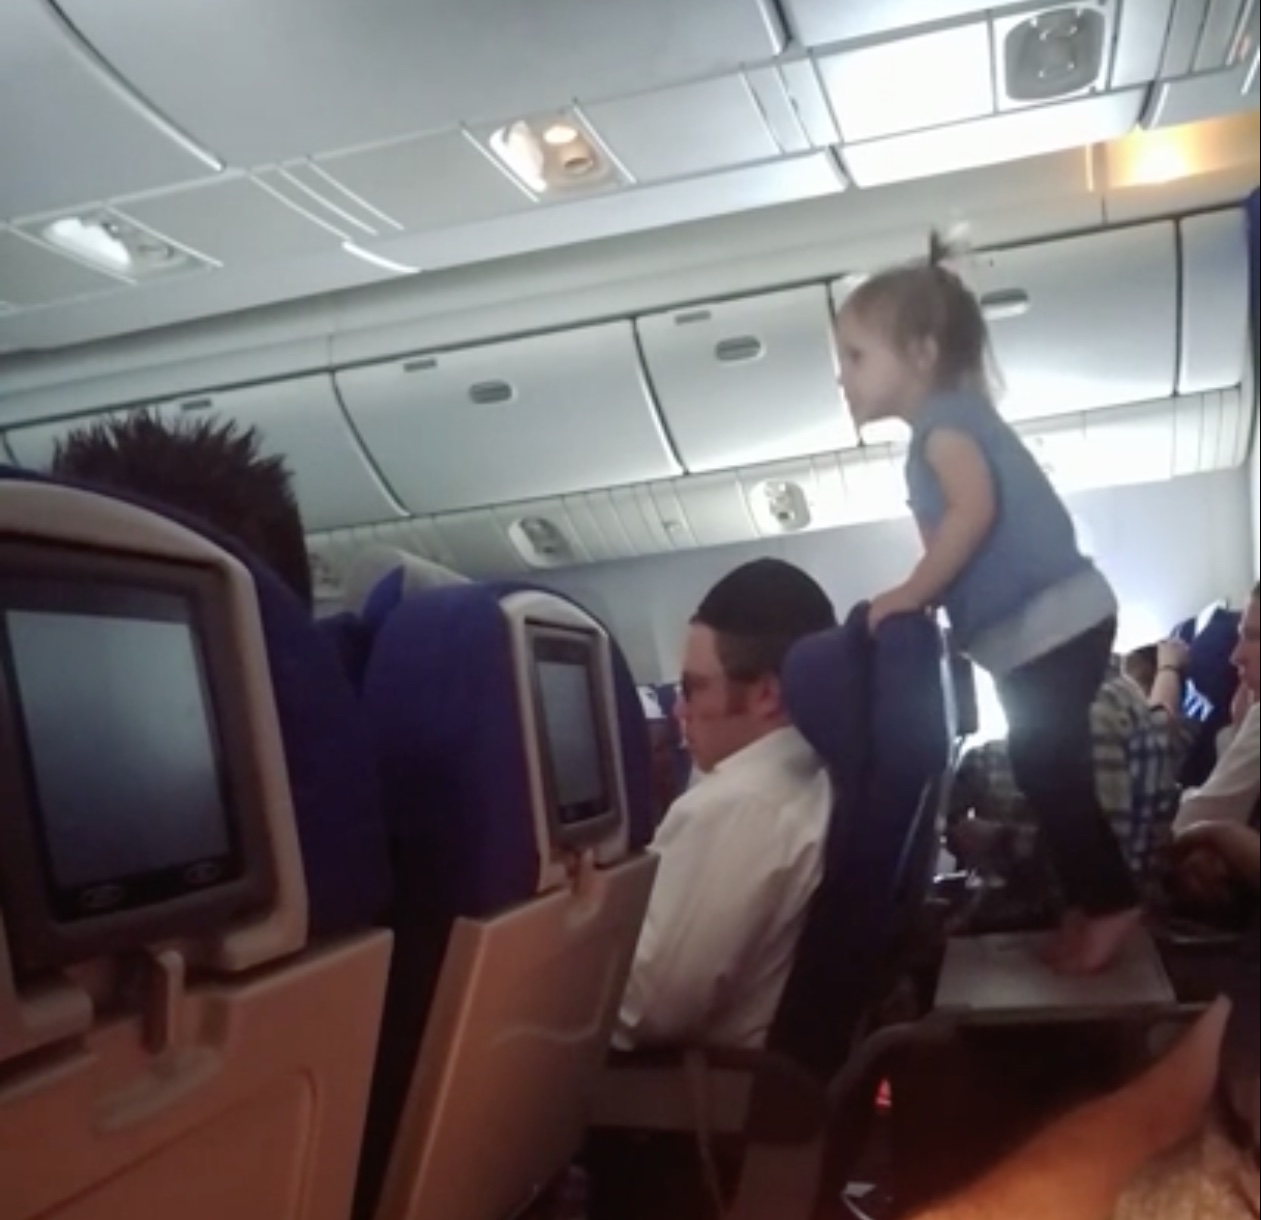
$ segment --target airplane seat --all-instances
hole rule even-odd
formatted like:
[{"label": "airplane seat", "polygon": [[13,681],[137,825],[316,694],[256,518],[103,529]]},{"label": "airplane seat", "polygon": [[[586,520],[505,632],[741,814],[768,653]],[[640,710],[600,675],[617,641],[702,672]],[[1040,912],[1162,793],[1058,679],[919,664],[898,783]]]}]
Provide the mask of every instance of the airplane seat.
[{"label": "airplane seat", "polygon": [[647,731],[636,689],[615,646],[595,620],[558,596],[518,586],[469,584],[400,595],[378,624],[362,694],[383,777],[398,883],[393,922],[397,940],[356,1211],[365,1220],[508,1220],[569,1165],[582,1140],[589,1099],[607,1047],[655,874],[656,860],[641,849],[652,829],[649,780],[632,795],[629,764],[649,770]]},{"label": "airplane seat", "polygon": [[361,618],[352,611],[343,611],[318,620],[315,625],[337,657],[344,673],[356,691],[360,690],[370,651],[371,636]]},{"label": "airplane seat", "polygon": [[[131,1214],[179,1215],[187,1220],[344,1220],[350,1205],[390,952],[389,933],[368,930],[310,947],[307,891],[289,773],[296,759],[342,750],[319,715],[282,724],[285,711],[326,693],[303,667],[315,636],[309,620],[291,619],[292,594],[263,580],[202,534],[120,497],[0,470],[0,1214],[7,1220],[107,1220]],[[321,799],[332,802],[347,786],[334,784]]]},{"label": "airplane seat", "polygon": [[379,783],[372,746],[360,705],[332,648],[312,631],[309,611],[274,572],[234,539],[182,511],[113,489],[100,489],[0,465],[0,481],[44,483],[92,492],[154,513],[205,538],[244,565],[255,583],[265,649],[283,740],[306,881],[310,936],[320,938],[356,931],[379,921],[389,904],[392,880]]},{"label": "airplane seat", "polygon": [[952,648],[950,653],[951,677],[957,722],[955,728],[955,742],[961,745],[981,732],[979,698],[974,664],[966,655]]},{"label": "airplane seat", "polygon": [[[576,608],[609,637],[627,807],[629,846],[636,849],[649,845],[654,833],[651,745],[639,690],[626,657],[604,624],[582,606],[547,588],[522,581],[501,581],[477,587],[492,588],[500,598],[519,593],[541,593]],[[424,559],[409,555],[407,563],[385,574],[366,596],[360,620],[371,644],[384,622],[401,602],[416,595],[443,589],[469,589],[474,583]]]},{"label": "airplane seat", "polygon": [[1237,642],[1242,615],[1222,605],[1210,606],[1196,618],[1180,623],[1171,634],[1188,645],[1190,652],[1183,712],[1187,722],[1197,726],[1196,735],[1179,778],[1183,787],[1199,786],[1207,781],[1216,764],[1216,737],[1230,723],[1231,707],[1239,680],[1238,673],[1231,661]]},{"label": "airplane seat", "polygon": [[617,1061],[609,1068],[599,1100],[596,1123],[602,1128],[700,1133],[703,1153],[710,1141],[734,1140],[742,1151],[734,1196],[723,1201],[723,1214],[735,1220],[773,1215],[779,1220],[809,1220],[825,1185],[823,1163],[842,1165],[833,1135],[863,1094],[845,1074],[849,1059],[900,976],[916,919],[927,901],[938,826],[950,772],[950,740],[956,731],[944,636],[927,618],[911,615],[890,620],[871,638],[864,604],[839,628],[802,640],[790,653],[783,674],[785,700],[794,723],[828,765],[835,789],[835,809],[826,847],[823,881],[812,900],[788,982],[762,1053],[686,1047],[672,1064],[657,1054]]}]

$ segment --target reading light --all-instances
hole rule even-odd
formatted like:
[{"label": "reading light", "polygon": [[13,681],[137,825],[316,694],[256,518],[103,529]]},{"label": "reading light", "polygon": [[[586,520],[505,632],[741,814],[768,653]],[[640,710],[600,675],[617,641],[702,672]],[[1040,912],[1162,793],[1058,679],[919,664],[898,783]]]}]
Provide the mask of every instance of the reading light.
[{"label": "reading light", "polygon": [[576,142],[580,136],[577,130],[568,124],[558,123],[548,127],[543,136],[545,142],[554,147],[561,147]]},{"label": "reading light", "polygon": [[45,240],[62,251],[106,271],[137,278],[175,270],[199,261],[186,252],[157,236],[112,214],[102,214],[84,217],[64,217],[51,222],[41,231]]},{"label": "reading light", "polygon": [[520,119],[485,136],[486,147],[506,170],[536,196],[556,197],[569,193],[585,193],[617,185],[620,177],[610,158],[601,150],[595,137],[575,118],[551,116],[534,119]]},{"label": "reading light", "polygon": [[77,217],[66,217],[53,222],[45,229],[44,234],[49,241],[66,252],[108,269],[124,272],[130,268],[131,256],[125,244],[111,233],[104,223],[85,221]]}]

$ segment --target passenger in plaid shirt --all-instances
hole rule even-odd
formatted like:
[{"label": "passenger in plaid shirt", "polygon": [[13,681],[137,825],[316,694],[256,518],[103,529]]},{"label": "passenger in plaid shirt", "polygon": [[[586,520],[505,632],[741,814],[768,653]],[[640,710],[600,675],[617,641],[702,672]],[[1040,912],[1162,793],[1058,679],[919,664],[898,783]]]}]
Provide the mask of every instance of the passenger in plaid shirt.
[{"label": "passenger in plaid shirt", "polygon": [[[1092,710],[1095,773],[1100,803],[1121,844],[1126,860],[1142,890],[1149,887],[1157,860],[1170,843],[1180,795],[1177,779],[1191,737],[1184,721],[1164,708],[1149,706],[1144,690],[1117,668],[1101,688]],[[1036,819],[1012,777],[1005,741],[993,741],[968,752],[961,765],[951,799],[949,844],[965,867],[976,867],[1016,882],[1020,877],[1040,885],[1052,884],[1038,848]]]}]

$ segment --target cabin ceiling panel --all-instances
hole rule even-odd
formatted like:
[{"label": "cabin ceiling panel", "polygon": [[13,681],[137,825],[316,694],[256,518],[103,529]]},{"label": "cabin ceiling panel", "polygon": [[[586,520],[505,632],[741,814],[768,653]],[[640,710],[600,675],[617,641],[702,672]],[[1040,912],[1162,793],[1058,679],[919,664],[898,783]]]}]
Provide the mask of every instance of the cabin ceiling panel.
[{"label": "cabin ceiling panel", "polygon": [[719,72],[775,55],[784,45],[772,5],[759,0],[535,0],[527,4],[488,0],[380,0],[368,5],[335,0],[221,0],[205,5],[178,5],[165,0],[62,0],[64,9],[92,44],[152,102],[234,164],[255,165],[481,120],[520,117],[579,98],[618,96]]}]

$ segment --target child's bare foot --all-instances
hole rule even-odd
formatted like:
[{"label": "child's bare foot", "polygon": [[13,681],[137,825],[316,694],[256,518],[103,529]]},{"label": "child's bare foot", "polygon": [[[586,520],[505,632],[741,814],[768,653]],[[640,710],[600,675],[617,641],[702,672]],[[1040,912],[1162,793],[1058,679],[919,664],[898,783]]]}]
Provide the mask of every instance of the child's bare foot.
[{"label": "child's bare foot", "polygon": [[1042,951],[1043,961],[1052,969],[1058,971],[1064,970],[1065,964],[1074,960],[1080,955],[1080,946],[1084,937],[1087,921],[1086,915],[1079,911],[1070,909],[1064,917],[1058,930],[1048,941]]},{"label": "child's bare foot", "polygon": [[1148,1131],[1153,1144],[1152,1155],[1158,1155],[1177,1146],[1194,1134],[1204,1121],[1217,1082],[1222,1045],[1231,1010],[1229,1001],[1222,999],[1214,1004],[1164,1057],[1135,1082],[1111,1100],[1118,1106],[1125,1109],[1134,1123]]},{"label": "child's bare foot", "polygon": [[1087,916],[1079,913],[1071,914],[1066,920],[1060,935],[1061,942],[1049,959],[1054,969],[1067,975],[1088,975],[1100,973],[1116,961],[1141,925],[1143,913],[1139,907],[1102,916]]}]

